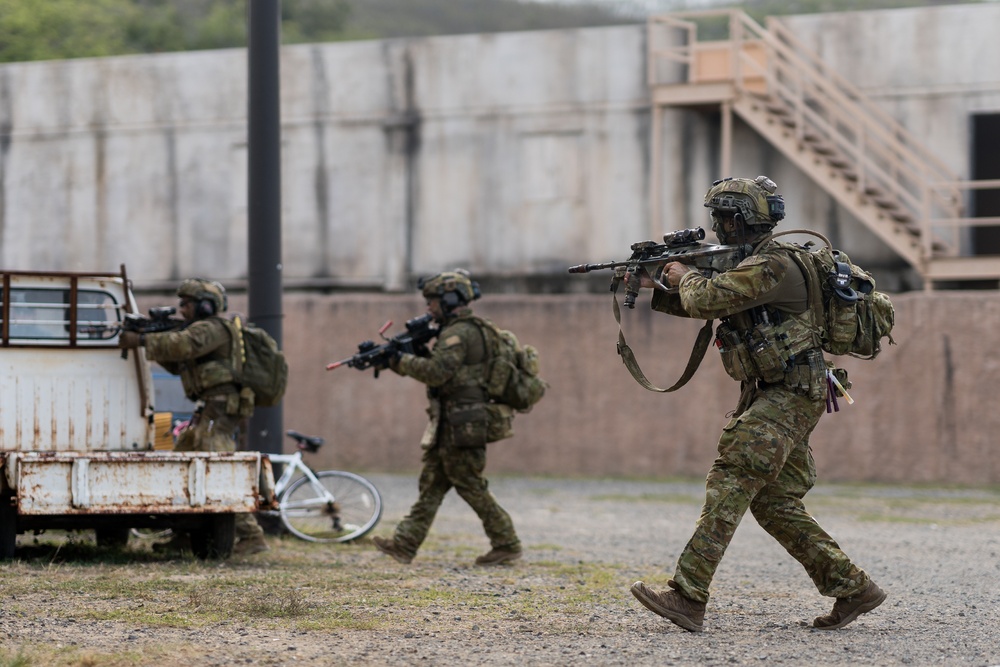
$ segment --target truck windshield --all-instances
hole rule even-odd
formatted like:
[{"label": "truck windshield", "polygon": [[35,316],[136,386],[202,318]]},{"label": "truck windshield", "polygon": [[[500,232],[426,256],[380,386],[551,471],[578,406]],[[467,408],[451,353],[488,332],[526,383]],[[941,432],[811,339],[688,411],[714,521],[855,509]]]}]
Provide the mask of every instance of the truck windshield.
[{"label": "truck windshield", "polygon": [[[24,340],[69,340],[71,323],[70,291],[66,289],[50,288],[24,288],[12,287],[10,293],[9,338]],[[77,339],[102,340],[111,339],[117,334],[120,319],[119,306],[111,293],[90,289],[79,289],[77,293],[75,326]]]}]

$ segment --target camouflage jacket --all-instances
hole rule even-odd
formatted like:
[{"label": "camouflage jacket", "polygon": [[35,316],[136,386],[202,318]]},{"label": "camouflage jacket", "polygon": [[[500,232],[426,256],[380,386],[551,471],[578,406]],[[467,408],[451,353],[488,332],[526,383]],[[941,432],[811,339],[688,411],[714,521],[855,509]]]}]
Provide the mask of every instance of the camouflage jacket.
[{"label": "camouflage jacket", "polygon": [[472,316],[472,310],[466,307],[456,310],[457,315],[448,321],[441,330],[429,358],[410,354],[403,354],[395,370],[401,375],[412,377],[428,386],[429,396],[445,402],[454,401],[466,403],[487,401],[485,389],[487,355],[483,333]]},{"label": "camouflage jacket", "polygon": [[671,314],[709,320],[719,318],[722,322],[716,329],[716,342],[725,369],[732,378],[744,382],[782,383],[815,397],[821,397],[826,382],[825,365],[821,349],[821,325],[809,304],[806,278],[791,253],[796,252],[792,247],[770,240],[755,254],[747,258],[734,268],[709,279],[694,270],[682,276],[676,293],[654,292],[652,308]]},{"label": "camouflage jacket", "polygon": [[237,392],[232,367],[232,347],[233,335],[228,321],[219,317],[211,317],[195,321],[179,331],[145,334],[146,357],[161,364],[169,372],[180,375],[185,393],[190,400],[197,400],[214,395]]},{"label": "camouflage jacket", "polygon": [[737,266],[710,279],[706,278],[696,271],[692,271],[683,276],[676,293],[668,293],[658,290],[654,291],[651,308],[674,315],[708,320],[729,318],[758,306],[764,306],[774,311],[796,315],[808,312],[808,297],[805,277],[783,244],[773,241],[764,246],[759,252],[744,260]]}]

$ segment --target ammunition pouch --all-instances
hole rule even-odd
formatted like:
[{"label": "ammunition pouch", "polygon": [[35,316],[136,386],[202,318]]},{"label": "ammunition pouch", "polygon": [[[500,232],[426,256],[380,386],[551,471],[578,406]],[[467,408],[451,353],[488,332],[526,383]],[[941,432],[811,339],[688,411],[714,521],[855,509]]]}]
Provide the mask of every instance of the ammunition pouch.
[{"label": "ammunition pouch", "polygon": [[827,381],[826,377],[827,365],[823,357],[822,351],[818,349],[809,350],[798,356],[796,362],[785,375],[784,384],[798,394],[808,397],[812,400],[822,400],[825,396]]},{"label": "ammunition pouch", "polygon": [[716,332],[716,343],[720,350],[724,368],[733,379],[743,382],[750,381],[761,381],[767,383],[773,383],[782,381],[790,364],[791,355],[775,327],[769,324],[761,324],[754,327],[744,336],[724,323],[719,325]]},{"label": "ammunition pouch", "polygon": [[[795,367],[809,362],[803,356],[816,347],[812,334],[802,321],[795,316],[789,316],[778,325],[767,322],[756,324],[746,329],[737,328],[727,321],[720,324],[716,331],[716,344],[719,348],[726,371],[733,379],[743,382],[760,382],[771,384],[790,381],[786,376],[790,373],[799,374]],[[806,383],[812,381],[796,377],[794,383]]]},{"label": "ammunition pouch", "polygon": [[450,432],[452,446],[459,449],[470,449],[484,447],[488,443],[489,427],[489,413],[485,403],[474,403],[470,404],[458,404],[451,407],[447,411],[445,420]]},{"label": "ammunition pouch", "polygon": [[513,436],[514,432],[512,426],[515,412],[514,409],[507,405],[498,403],[490,403],[485,405],[489,416],[488,425],[487,442],[490,443],[505,439]]}]

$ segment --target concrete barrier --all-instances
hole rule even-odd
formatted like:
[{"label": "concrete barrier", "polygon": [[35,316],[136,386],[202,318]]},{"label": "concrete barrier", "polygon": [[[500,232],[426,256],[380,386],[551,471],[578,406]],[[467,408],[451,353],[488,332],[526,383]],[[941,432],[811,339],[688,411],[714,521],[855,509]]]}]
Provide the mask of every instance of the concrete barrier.
[{"label": "concrete barrier", "polygon": [[[703,476],[714,458],[717,438],[738,398],[738,385],[727,377],[712,349],[690,384],[673,394],[653,394],[636,384],[616,355],[617,328],[612,315],[610,295],[552,295],[516,296],[487,294],[475,309],[540,349],[543,376],[552,386],[534,412],[516,417],[514,438],[490,446],[491,471],[532,474],[635,476]],[[1000,385],[1000,355],[995,346],[1000,318],[1000,296],[995,291],[895,294],[897,343],[872,362],[843,358],[852,380],[855,403],[823,418],[811,441],[821,478],[828,480],[915,483],[994,484],[1000,482],[1000,459],[995,454],[995,435],[1000,429],[1000,411],[993,403],[992,389]],[[420,465],[419,439],[426,422],[424,387],[388,371],[378,378],[346,368],[327,373],[325,363],[351,355],[360,341],[376,337],[377,328],[389,319],[396,321],[389,333],[401,331],[405,320],[425,310],[418,295],[288,293],[285,298],[284,347],[290,363],[290,383],[284,406],[285,427],[326,436],[329,445],[316,461],[318,466],[375,471],[413,470]],[[650,311],[644,301],[624,315],[626,334],[649,378],[664,387],[681,374],[699,325]],[[244,299],[238,294],[232,300],[235,309],[243,308]]]}]

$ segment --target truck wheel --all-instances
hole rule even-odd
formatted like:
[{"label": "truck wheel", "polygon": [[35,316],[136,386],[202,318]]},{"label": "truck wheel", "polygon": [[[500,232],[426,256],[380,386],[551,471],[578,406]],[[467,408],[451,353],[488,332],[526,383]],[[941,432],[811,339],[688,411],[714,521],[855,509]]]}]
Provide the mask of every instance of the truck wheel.
[{"label": "truck wheel", "polygon": [[9,496],[0,497],[0,560],[8,560],[14,558],[16,546],[17,526],[17,508],[12,504],[13,498]]},{"label": "truck wheel", "polygon": [[127,544],[129,537],[129,527],[107,527],[105,528],[99,528],[95,529],[96,542],[99,547],[106,548],[124,548]]},{"label": "truck wheel", "polygon": [[208,516],[201,527],[190,532],[192,550],[199,559],[227,559],[232,553],[235,542],[235,514],[217,514]]}]

